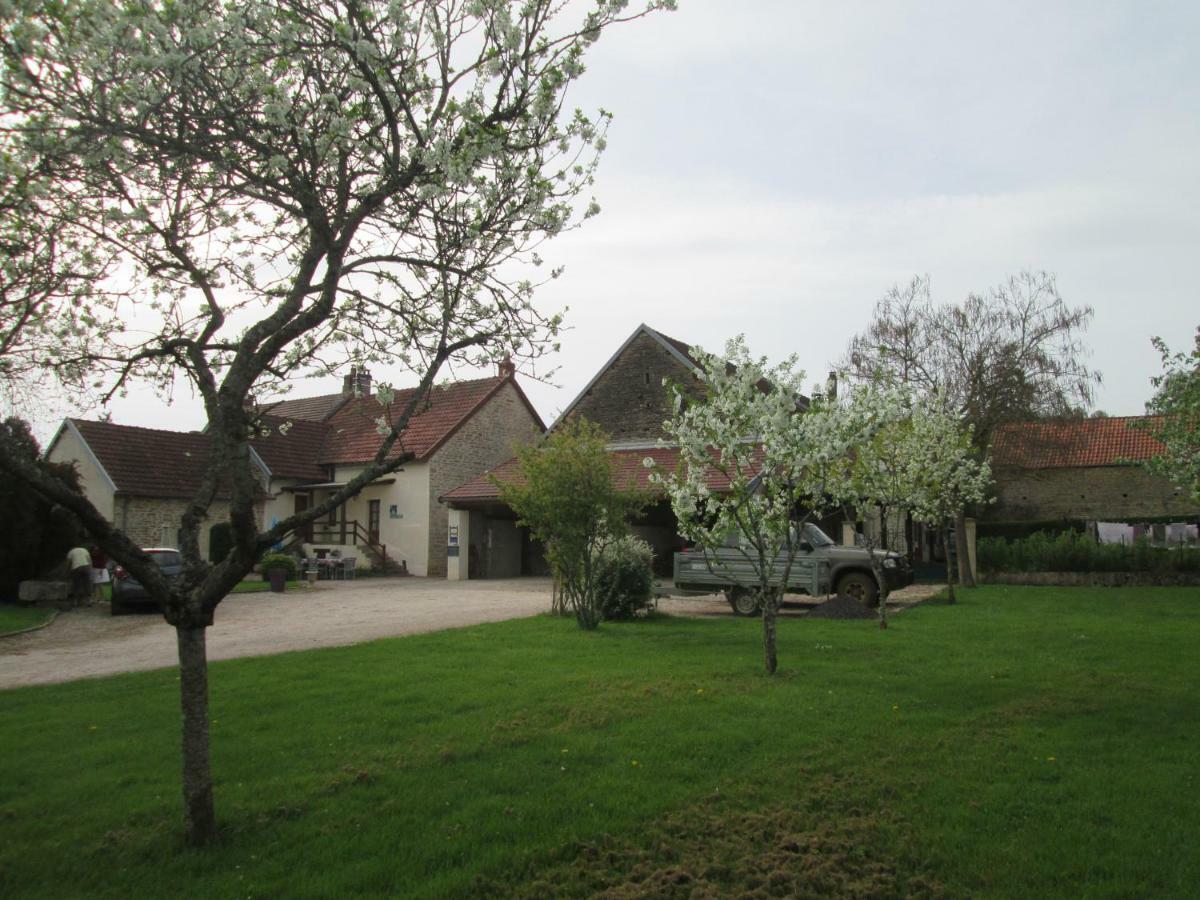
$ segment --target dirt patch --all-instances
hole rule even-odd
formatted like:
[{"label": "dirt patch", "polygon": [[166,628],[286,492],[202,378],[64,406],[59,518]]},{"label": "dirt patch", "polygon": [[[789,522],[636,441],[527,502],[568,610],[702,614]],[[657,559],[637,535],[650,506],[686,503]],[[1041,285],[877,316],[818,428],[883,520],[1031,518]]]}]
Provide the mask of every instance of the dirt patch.
[{"label": "dirt patch", "polygon": [[633,898],[661,898],[665,900],[713,900],[717,898],[830,897],[942,897],[947,893],[936,881],[899,863],[878,848],[895,845],[884,837],[900,825],[853,806],[782,808],[752,811],[726,809],[724,801],[713,801],[674,815],[649,829],[643,842],[637,843],[608,836],[597,841],[575,845],[561,854],[565,861],[542,869],[520,885],[507,886],[481,880],[476,885],[476,896],[537,897],[589,897],[598,900],[629,900]]},{"label": "dirt patch", "polygon": [[872,611],[855,598],[842,595],[835,595],[808,611],[808,618],[847,619],[878,619],[878,613]]}]

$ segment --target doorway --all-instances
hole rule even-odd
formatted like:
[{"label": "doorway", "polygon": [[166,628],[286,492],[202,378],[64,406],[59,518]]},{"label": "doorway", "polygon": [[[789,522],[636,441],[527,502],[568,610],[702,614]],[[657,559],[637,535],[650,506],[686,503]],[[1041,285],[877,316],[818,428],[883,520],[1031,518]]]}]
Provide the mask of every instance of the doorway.
[{"label": "doorway", "polygon": [[[296,493],[294,496],[294,513],[299,514],[308,510],[311,505],[311,500],[309,495],[304,493]],[[313,543],[313,527],[311,521],[297,530],[304,542]]]},{"label": "doorway", "polygon": [[377,499],[373,499],[368,502],[368,537],[370,542],[377,545],[380,544],[380,524],[381,500]]}]

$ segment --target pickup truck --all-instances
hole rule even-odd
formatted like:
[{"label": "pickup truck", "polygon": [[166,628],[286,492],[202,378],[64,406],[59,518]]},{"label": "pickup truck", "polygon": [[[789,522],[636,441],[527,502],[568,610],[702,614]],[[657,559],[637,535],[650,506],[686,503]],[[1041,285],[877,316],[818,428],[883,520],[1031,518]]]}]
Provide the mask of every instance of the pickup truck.
[{"label": "pickup truck", "polygon": [[[871,564],[870,551],[857,547],[839,546],[813,523],[806,523],[801,527],[799,547],[788,576],[786,592],[817,596],[833,592],[854,597],[868,607],[878,606],[881,586],[889,592],[912,583],[914,574],[906,559],[897,552],[878,550],[874,552],[885,583],[881,585]],[[752,559],[732,538],[725,546],[712,550],[693,549],[674,554],[674,585],[682,591],[693,594],[724,592],[736,616],[751,616],[759,614],[759,602],[754,589],[759,579]],[[776,560],[774,582],[782,581],[784,560]]]}]

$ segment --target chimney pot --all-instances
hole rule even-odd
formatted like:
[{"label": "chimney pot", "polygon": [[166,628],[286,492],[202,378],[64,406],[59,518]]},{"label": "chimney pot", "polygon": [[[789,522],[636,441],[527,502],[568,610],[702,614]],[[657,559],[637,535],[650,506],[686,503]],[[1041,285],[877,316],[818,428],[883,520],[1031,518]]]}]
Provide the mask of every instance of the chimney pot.
[{"label": "chimney pot", "polygon": [[352,365],[348,374],[344,376],[342,393],[346,395],[371,396],[372,377],[369,371],[364,367],[360,369]]}]

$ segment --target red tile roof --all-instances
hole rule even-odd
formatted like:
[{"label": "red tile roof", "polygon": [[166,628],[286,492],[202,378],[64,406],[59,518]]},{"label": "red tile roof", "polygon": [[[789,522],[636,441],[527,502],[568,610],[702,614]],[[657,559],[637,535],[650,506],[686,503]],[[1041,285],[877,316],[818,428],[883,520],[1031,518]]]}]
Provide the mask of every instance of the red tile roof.
[{"label": "red tile roof", "polygon": [[[650,482],[651,470],[645,467],[644,460],[648,457],[654,460],[658,470],[664,474],[675,470],[679,463],[679,452],[677,448],[654,448],[645,449],[616,448],[609,451],[613,469],[613,485],[620,489],[639,489],[661,496],[663,490]],[[498,501],[499,490],[491,480],[492,476],[502,483],[518,483],[521,475],[518,459],[515,457],[454,489],[439,499],[451,505]],[[710,490],[718,493],[728,489],[728,480],[714,471],[710,471],[705,480]]]},{"label": "red tile roof", "polygon": [[491,481],[489,476],[494,476],[501,482],[506,484],[519,483],[520,471],[518,459],[514,457],[487,471],[454,489],[438,499],[445,502],[466,501],[494,501],[498,499],[499,490]]},{"label": "red tile roof", "polygon": [[251,444],[265,464],[273,477],[298,478],[316,482],[327,481],[327,474],[318,464],[329,428],[325,423],[300,419],[289,419],[272,416],[263,416],[262,423],[268,430],[268,434],[252,439]]},{"label": "red tile roof", "polygon": [[1112,466],[1139,462],[1161,455],[1164,446],[1153,436],[1153,425],[1160,420],[1156,417],[1138,417],[1115,417],[1047,422],[1012,423],[1001,427],[995,434],[991,451],[991,462],[994,467],[1049,468]]},{"label": "red tile roof", "polygon": [[[117,490],[129,495],[160,498],[190,498],[199,488],[203,471],[209,459],[210,443],[207,436],[199,432],[177,432],[73,419],[71,420],[115,484]],[[228,490],[221,490],[217,496],[228,497]]]},{"label": "red tile roof", "polygon": [[[509,378],[492,377],[435,386],[416,411],[400,439],[393,448],[392,459],[409,453],[419,460],[428,457],[482,404],[488,400]],[[342,406],[326,423],[328,434],[318,461],[324,463],[352,463],[367,462],[374,457],[381,440],[376,420],[386,412],[375,396],[354,399]],[[393,412],[402,410],[415,394],[416,389],[397,390],[392,406]]]},{"label": "red tile roof", "polygon": [[[198,488],[210,451],[209,437],[200,432],[179,432],[80,420],[71,420],[120,491],[132,495],[163,498],[190,498]],[[375,397],[349,399],[325,422],[296,417],[264,416],[262,422],[270,431],[250,443],[274,477],[296,478],[316,482],[328,480],[321,464],[366,462],[373,458],[381,440],[374,421],[385,412]],[[393,451],[393,458],[410,453],[420,460],[428,457],[510,378],[493,377],[433,387],[429,397],[410,421]],[[415,389],[397,391],[394,408],[401,408],[414,395]],[[540,419],[513,379],[512,384],[540,426]],[[304,404],[304,398],[287,403]],[[222,489],[220,496],[227,497],[229,491]],[[285,432],[279,426],[290,423]]]},{"label": "red tile roof", "polygon": [[287,399],[264,405],[264,413],[283,419],[321,421],[325,421],[343,405],[353,395],[344,393],[338,393],[305,398]]}]

